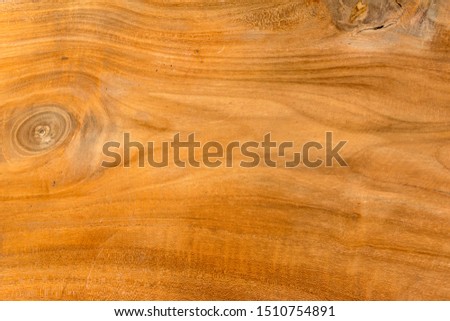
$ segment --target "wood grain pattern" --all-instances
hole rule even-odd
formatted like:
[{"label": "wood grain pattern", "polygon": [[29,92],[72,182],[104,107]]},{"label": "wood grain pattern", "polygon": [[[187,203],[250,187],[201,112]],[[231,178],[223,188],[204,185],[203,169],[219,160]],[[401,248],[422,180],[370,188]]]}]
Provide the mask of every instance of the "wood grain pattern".
[{"label": "wood grain pattern", "polygon": [[[0,299],[89,300],[251,299],[346,300],[450,299],[450,2],[443,0],[348,0],[112,1],[4,1],[0,2]],[[130,132],[134,140],[162,142],[177,134],[195,132],[201,141],[259,140],[269,131],[276,140],[322,140],[325,131],[332,131],[337,139],[349,141],[343,153],[350,167],[340,168],[202,168],[101,168],[103,142],[121,139],[123,132]],[[49,119],[42,128],[41,117]]]}]

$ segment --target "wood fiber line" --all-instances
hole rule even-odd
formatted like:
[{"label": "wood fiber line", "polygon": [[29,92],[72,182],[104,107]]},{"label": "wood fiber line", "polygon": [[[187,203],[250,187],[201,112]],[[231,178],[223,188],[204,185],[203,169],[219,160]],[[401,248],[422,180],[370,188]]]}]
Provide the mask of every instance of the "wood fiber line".
[{"label": "wood fiber line", "polygon": [[[446,0],[300,0],[152,1],[2,1],[0,8],[0,299],[7,300],[223,300],[283,299],[304,300],[449,300],[450,292],[450,2]],[[121,141],[124,131],[140,142],[166,142],[179,132],[183,135],[194,132],[201,142],[260,141],[268,131],[276,141],[323,141],[326,132],[333,132],[335,139],[348,141],[342,153],[349,167],[290,168],[188,168],[138,168],[135,154],[131,168],[102,168],[102,145],[108,141]]]}]

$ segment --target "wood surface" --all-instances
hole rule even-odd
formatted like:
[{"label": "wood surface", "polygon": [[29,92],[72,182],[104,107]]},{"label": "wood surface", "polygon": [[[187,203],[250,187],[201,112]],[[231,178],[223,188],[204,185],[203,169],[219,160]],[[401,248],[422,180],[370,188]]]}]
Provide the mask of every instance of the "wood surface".
[{"label": "wood surface", "polygon": [[[450,2],[446,0],[284,0],[0,1],[0,300],[278,300],[450,300]],[[274,139],[294,141],[322,140],[328,130],[336,139],[349,141],[342,151],[349,167],[291,168],[204,168],[102,167],[102,146],[106,141],[121,140],[124,132],[131,133],[133,140],[162,142],[194,131],[200,141],[260,140],[269,131]],[[46,136],[49,129],[54,135],[47,141],[33,139]],[[43,118],[52,126],[42,127]]]}]

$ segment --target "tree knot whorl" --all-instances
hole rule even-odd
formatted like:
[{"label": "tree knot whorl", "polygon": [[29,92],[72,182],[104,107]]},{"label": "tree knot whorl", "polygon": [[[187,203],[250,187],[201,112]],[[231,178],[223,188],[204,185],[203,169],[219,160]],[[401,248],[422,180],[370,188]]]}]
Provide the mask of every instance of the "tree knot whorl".
[{"label": "tree knot whorl", "polygon": [[36,154],[49,151],[59,146],[64,143],[73,130],[73,122],[72,117],[68,112],[61,108],[56,106],[48,106],[42,107],[32,108],[18,117],[12,125],[11,138],[11,143],[15,150],[21,154]]}]

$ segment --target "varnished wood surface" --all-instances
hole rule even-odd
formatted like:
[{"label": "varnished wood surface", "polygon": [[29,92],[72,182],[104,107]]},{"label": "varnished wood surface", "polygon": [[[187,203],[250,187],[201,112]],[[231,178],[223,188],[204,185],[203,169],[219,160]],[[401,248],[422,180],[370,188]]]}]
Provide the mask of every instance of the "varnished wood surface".
[{"label": "varnished wood surface", "polygon": [[[349,300],[450,299],[450,3],[445,0],[339,0],[137,1],[6,1],[0,2],[0,300],[93,300],[240,299]],[[349,141],[342,153],[350,166],[343,168],[216,168],[101,168],[102,146],[105,141],[120,140],[125,131],[141,142],[169,140],[175,133],[195,133],[201,141],[260,140],[267,131],[278,141],[322,140],[326,131],[332,131],[337,139]],[[44,113],[56,131],[59,143],[49,151],[30,142],[29,128],[39,133],[35,114]]]}]

